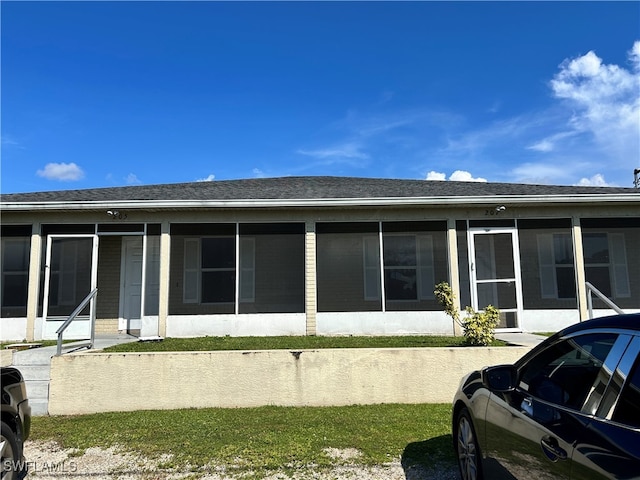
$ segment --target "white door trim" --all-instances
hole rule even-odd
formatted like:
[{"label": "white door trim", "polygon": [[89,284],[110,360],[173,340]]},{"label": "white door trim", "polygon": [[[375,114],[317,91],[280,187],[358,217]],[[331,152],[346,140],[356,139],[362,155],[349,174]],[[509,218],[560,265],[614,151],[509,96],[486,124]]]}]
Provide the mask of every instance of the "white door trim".
[{"label": "white door trim", "polygon": [[516,327],[510,328],[499,328],[495,331],[504,332],[521,331],[523,308],[523,300],[520,257],[518,231],[516,227],[477,227],[475,228],[469,228],[467,232],[468,242],[469,268],[470,290],[472,307],[477,311],[478,309],[478,296],[477,292],[478,282],[476,275],[475,235],[511,234],[514,275],[516,276],[512,279],[515,283],[516,295]]}]

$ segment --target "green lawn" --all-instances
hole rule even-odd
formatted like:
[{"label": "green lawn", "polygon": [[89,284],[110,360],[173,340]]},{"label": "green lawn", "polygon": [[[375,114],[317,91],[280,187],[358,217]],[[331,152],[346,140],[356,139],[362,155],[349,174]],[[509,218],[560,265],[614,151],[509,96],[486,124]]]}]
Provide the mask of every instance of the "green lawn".
[{"label": "green lawn", "polygon": [[284,467],[290,471],[313,465],[322,470],[341,461],[329,457],[324,450],[328,448],[344,449],[355,448],[362,454],[346,462],[361,465],[378,465],[402,458],[403,465],[454,466],[450,429],[451,406],[447,404],[395,405],[332,407],[265,407],[245,409],[203,409],[125,412],[65,417],[34,417],[31,440],[54,440],[65,448],[84,449],[94,446],[106,447],[117,445],[152,458],[170,453],[171,459],[163,462],[164,469],[190,464],[195,474],[204,473],[213,466],[222,466],[235,473],[254,472],[257,478]]},{"label": "green lawn", "polygon": [[[165,351],[201,351],[236,350],[295,349],[293,350],[336,348],[396,348],[419,347],[455,347],[464,346],[465,339],[461,336],[360,336],[331,337],[319,336],[285,336],[263,337],[207,337],[193,338],[167,338],[158,342],[137,342],[121,344],[106,348],[105,352],[142,352]],[[493,346],[503,346],[503,342],[495,341]]]}]

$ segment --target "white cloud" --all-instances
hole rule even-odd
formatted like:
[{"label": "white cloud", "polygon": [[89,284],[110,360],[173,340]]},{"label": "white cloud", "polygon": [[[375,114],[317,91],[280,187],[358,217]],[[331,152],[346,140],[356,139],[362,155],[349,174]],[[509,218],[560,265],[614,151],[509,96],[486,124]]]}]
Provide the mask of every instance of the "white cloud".
[{"label": "white cloud", "polygon": [[130,173],[125,178],[126,183],[129,185],[135,185],[143,183],[138,179],[137,175],[136,174]]},{"label": "white cloud", "polygon": [[595,142],[595,147],[608,157],[613,164],[626,165],[630,159],[635,158],[640,150],[640,41],[636,41],[628,54],[632,69],[628,70],[617,65],[607,65],[592,51],[578,58],[565,60],[560,66],[560,70],[549,83],[555,97],[567,103],[571,113],[566,126],[574,132],[591,135]]},{"label": "white cloud", "polygon": [[527,149],[544,153],[554,152],[562,143],[563,141],[575,136],[577,134],[574,132],[567,131],[563,131],[547,137],[537,142],[526,147]]},{"label": "white cloud", "polygon": [[210,182],[214,180],[215,179],[215,175],[213,174],[211,174],[207,176],[208,177],[198,179],[195,181],[200,182]]},{"label": "white cloud", "polygon": [[487,179],[480,177],[474,178],[471,173],[466,171],[456,170],[448,179],[452,181],[471,182],[487,182]]},{"label": "white cloud", "polygon": [[540,163],[530,162],[519,165],[510,171],[510,175],[514,177],[517,182],[533,184],[555,184],[570,181],[571,173],[580,170],[580,165],[568,161],[552,164],[541,162]]},{"label": "white cloud", "polygon": [[369,155],[359,150],[361,149],[360,145],[353,143],[347,143],[342,145],[325,149],[313,150],[298,150],[297,153],[308,156],[320,159],[364,159],[368,159]]},{"label": "white cloud", "polygon": [[446,180],[446,174],[444,173],[437,172],[433,171],[429,171],[426,177],[426,180],[435,181],[442,181]]},{"label": "white cloud", "polygon": [[533,150],[541,152],[549,152],[553,151],[554,147],[554,142],[553,142],[549,139],[545,139],[543,140],[538,142],[526,148],[532,150]]},{"label": "white cloud", "polygon": [[49,180],[66,181],[76,181],[82,179],[84,176],[84,172],[79,166],[74,163],[49,163],[42,169],[36,171],[37,175]]},{"label": "white cloud", "polygon": [[254,177],[259,178],[265,178],[266,176],[266,175],[262,170],[258,168],[254,168],[252,171],[254,175]]},{"label": "white cloud", "polygon": [[582,186],[595,186],[602,187],[613,186],[606,182],[604,176],[601,174],[596,174],[590,178],[583,178],[575,185]]},{"label": "white cloud", "polygon": [[[475,179],[470,172],[459,170],[457,170],[450,175],[448,180],[452,181],[469,182],[487,182],[487,179],[479,177]],[[442,181],[446,180],[446,174],[439,172],[431,171],[426,175],[426,180],[433,181]]]},{"label": "white cloud", "polygon": [[585,185],[612,186],[614,182],[604,180],[604,174],[621,182],[625,175],[630,175],[630,164],[636,160],[640,151],[640,41],[636,41],[628,53],[629,63],[623,66],[607,64],[592,51],[581,56],[563,61],[548,85],[554,98],[560,103],[530,118],[526,126],[525,149],[532,153],[526,155],[532,160],[516,166],[508,174],[517,181],[527,183],[557,183]]},{"label": "white cloud", "polygon": [[23,148],[19,143],[19,142],[12,137],[4,133],[1,137],[0,142],[3,146],[7,146]]}]

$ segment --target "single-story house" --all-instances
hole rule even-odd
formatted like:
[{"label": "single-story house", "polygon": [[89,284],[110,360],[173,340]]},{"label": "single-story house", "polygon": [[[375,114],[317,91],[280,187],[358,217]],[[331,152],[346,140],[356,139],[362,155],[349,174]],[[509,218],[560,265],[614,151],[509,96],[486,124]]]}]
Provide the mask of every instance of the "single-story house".
[{"label": "single-story house", "polygon": [[[1,340],[52,339],[60,325],[95,287],[98,292],[65,336],[86,337],[87,319],[95,315],[97,332],[127,331],[135,335],[181,337],[212,335],[326,335],[452,334],[460,329],[446,316],[434,296],[434,286],[444,280],[451,285],[462,308],[468,305],[479,311],[489,304],[500,307],[502,331],[551,331],[588,318],[587,281],[626,312],[640,312],[640,193],[639,189],[336,177],[286,177],[11,194],[1,194]],[[598,312],[611,312],[599,299],[592,303]]]}]

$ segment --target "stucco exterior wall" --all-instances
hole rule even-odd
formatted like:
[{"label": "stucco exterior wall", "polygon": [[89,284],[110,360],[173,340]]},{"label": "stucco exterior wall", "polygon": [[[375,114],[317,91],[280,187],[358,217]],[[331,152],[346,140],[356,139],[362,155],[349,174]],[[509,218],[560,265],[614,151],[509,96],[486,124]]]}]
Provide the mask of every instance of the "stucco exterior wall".
[{"label": "stucco exterior wall", "polygon": [[113,411],[133,411],[141,409],[165,409],[219,407],[253,407],[267,405],[294,406],[318,406],[389,403],[433,403],[450,402],[462,376],[471,370],[487,365],[513,362],[528,351],[529,347],[369,349],[338,349],[291,351],[281,350],[256,351],[155,353],[81,353],[52,358],[49,406],[50,415],[66,415]]},{"label": "stucco exterior wall", "polygon": [[12,365],[13,361],[13,356],[14,350],[10,349],[2,349],[4,350],[0,350],[0,366],[4,367]]}]

